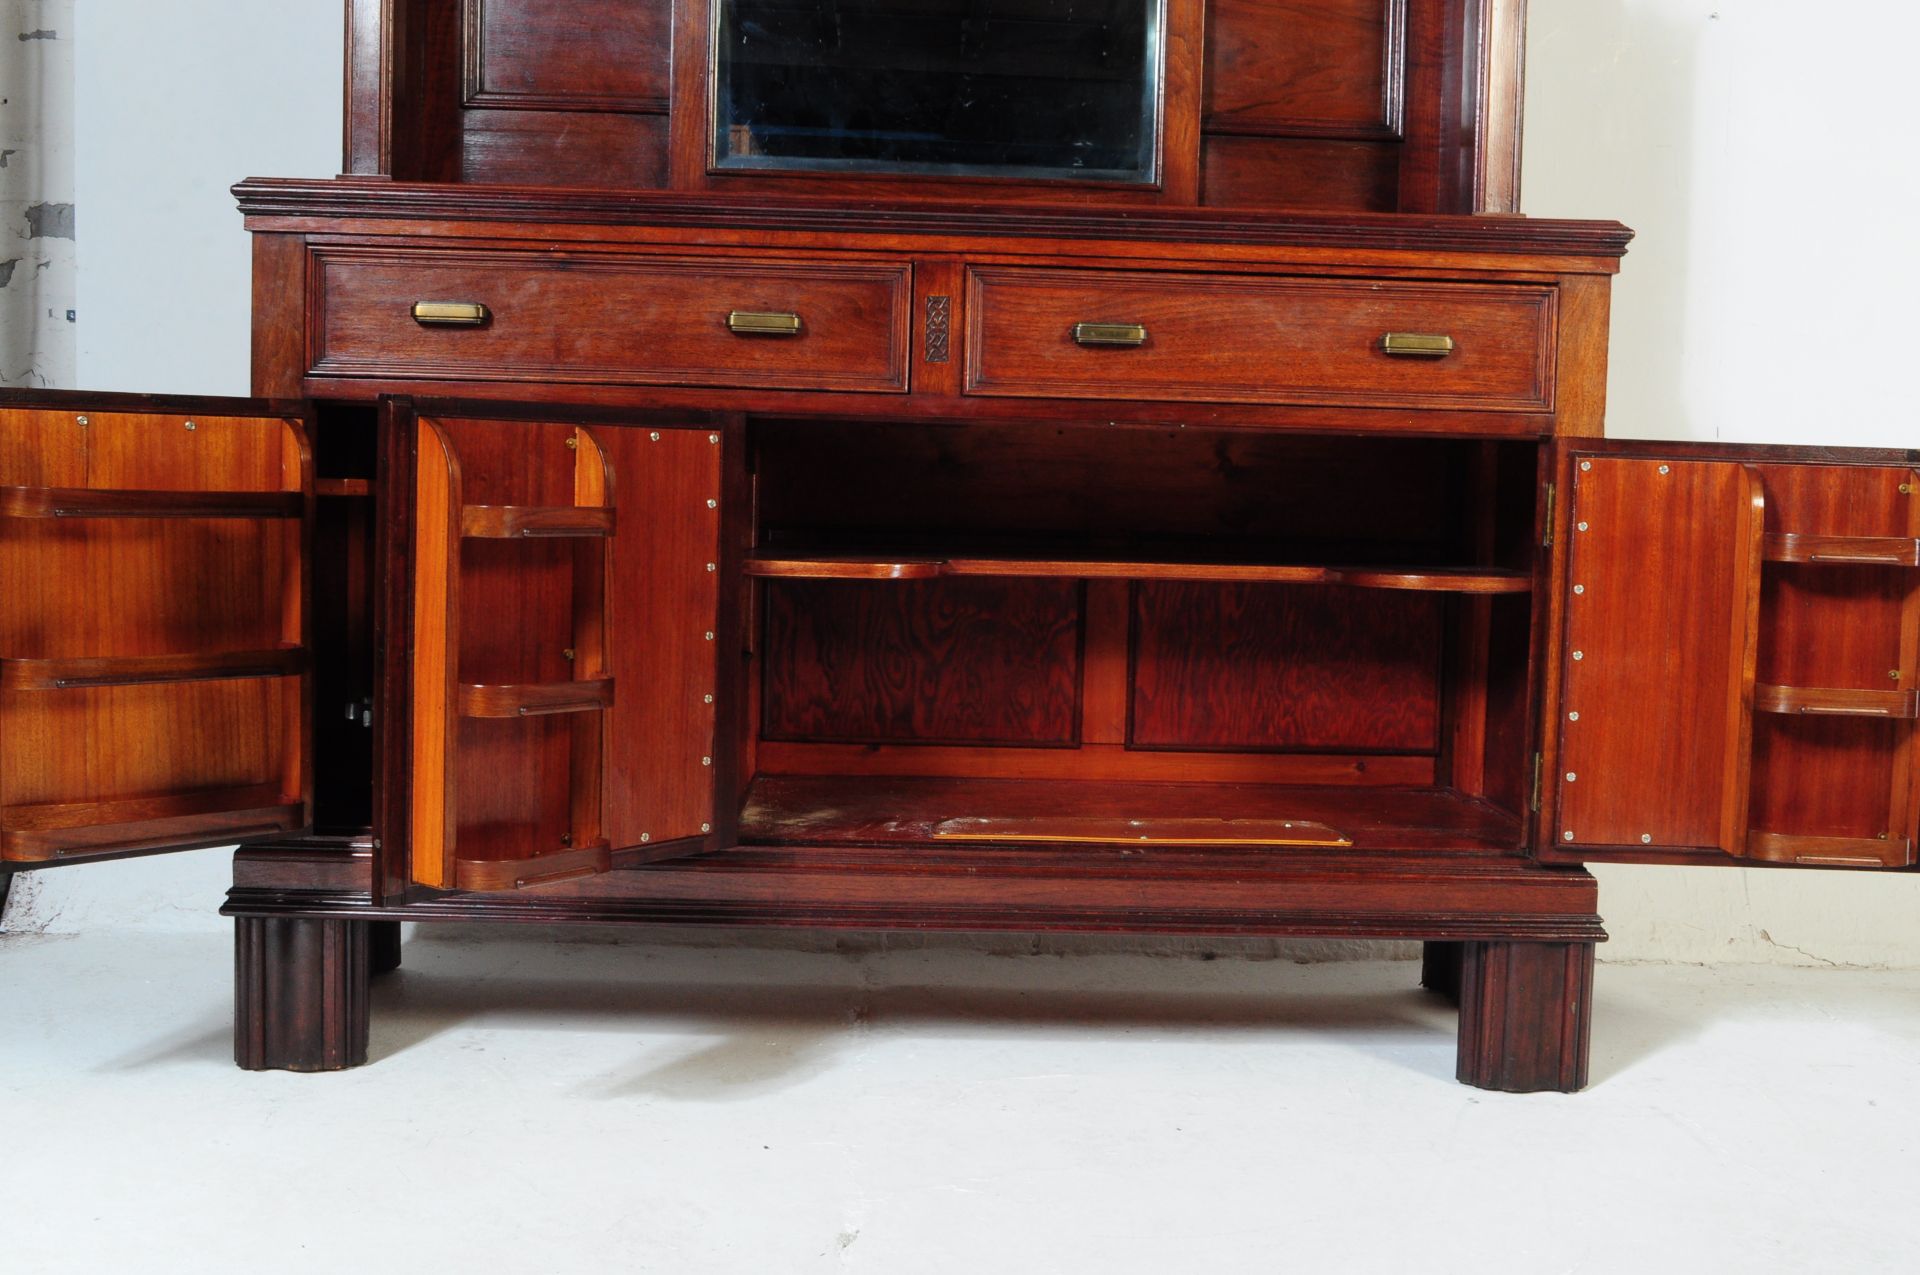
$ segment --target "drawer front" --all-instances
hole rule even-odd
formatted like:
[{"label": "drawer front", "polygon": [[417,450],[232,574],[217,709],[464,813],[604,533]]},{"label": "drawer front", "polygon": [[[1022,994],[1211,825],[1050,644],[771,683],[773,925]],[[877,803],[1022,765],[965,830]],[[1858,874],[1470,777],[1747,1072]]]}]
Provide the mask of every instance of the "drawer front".
[{"label": "drawer front", "polygon": [[[1551,287],[975,267],[968,279],[967,392],[977,395],[1546,412],[1552,408],[1555,294]],[[1450,352],[1388,353],[1387,336],[1451,339]]]},{"label": "drawer front", "polygon": [[[911,266],[906,262],[865,263],[498,251],[407,251],[321,247],[313,256],[314,288],[320,309],[312,328],[309,368],[317,376],[387,379],[572,382],[904,393],[907,389]],[[442,308],[415,316],[420,303]]]}]

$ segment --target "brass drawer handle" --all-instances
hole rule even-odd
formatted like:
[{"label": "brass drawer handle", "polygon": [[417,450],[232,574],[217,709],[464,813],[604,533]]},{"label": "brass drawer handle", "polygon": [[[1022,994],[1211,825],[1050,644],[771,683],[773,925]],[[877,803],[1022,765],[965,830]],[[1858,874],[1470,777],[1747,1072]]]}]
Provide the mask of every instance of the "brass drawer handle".
[{"label": "brass drawer handle", "polygon": [[734,311],[729,313],[727,323],[730,331],[738,335],[791,337],[801,334],[802,325],[800,315],[792,313],[755,312]]},{"label": "brass drawer handle", "polygon": [[412,315],[417,324],[424,326],[464,327],[477,327],[485,325],[490,319],[489,308],[483,304],[460,302],[423,302],[416,302],[412,308]]},{"label": "brass drawer handle", "polygon": [[1443,334],[1402,333],[1386,333],[1381,340],[1381,349],[1387,355],[1397,357],[1430,358],[1443,358],[1452,354],[1456,347],[1451,336]]},{"label": "brass drawer handle", "polygon": [[1137,347],[1144,344],[1148,334],[1143,324],[1079,323],[1073,329],[1073,339],[1082,346],[1104,346]]}]

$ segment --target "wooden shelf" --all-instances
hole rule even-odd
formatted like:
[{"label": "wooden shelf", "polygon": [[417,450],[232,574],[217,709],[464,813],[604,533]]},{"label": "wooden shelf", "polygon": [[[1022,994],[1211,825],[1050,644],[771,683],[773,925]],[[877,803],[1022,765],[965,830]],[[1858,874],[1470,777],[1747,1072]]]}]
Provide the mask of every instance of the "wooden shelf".
[{"label": "wooden shelf", "polygon": [[470,718],[519,718],[603,711],[613,705],[614,681],[610,678],[523,685],[489,685],[463,684],[460,688],[459,706],[461,715]]},{"label": "wooden shelf", "polygon": [[760,578],[834,580],[919,580],[968,577],[1104,579],[1348,585],[1363,588],[1474,594],[1518,594],[1531,592],[1534,583],[1528,574],[1490,568],[1397,568],[1276,565],[1272,564],[1078,558],[968,557],[925,555],[819,554],[764,551],[747,559],[746,574]]},{"label": "wooden shelf", "polygon": [[608,538],[614,533],[616,512],[610,507],[465,505],[462,510],[462,536],[471,539],[525,539]]},{"label": "wooden shelf", "polygon": [[1906,838],[1860,838],[1805,836],[1757,831],[1749,834],[1747,852],[1750,858],[1770,862],[1814,866],[1873,868],[1910,866],[1913,862],[1912,845]]},{"label": "wooden shelf", "polygon": [[36,862],[114,851],[129,851],[174,845],[187,838],[215,844],[300,830],[306,820],[305,803],[282,793],[276,784],[196,791],[110,801],[19,805],[0,809],[0,859]]},{"label": "wooden shelf", "polygon": [[1768,534],[1765,539],[1766,561],[1823,565],[1864,565],[1920,567],[1920,539],[1892,537],[1851,537],[1786,534]]},{"label": "wooden shelf", "polygon": [[0,691],[51,691],[106,687],[299,676],[308,670],[308,654],[303,648],[282,648],[265,651],[223,653],[210,655],[57,659],[0,659]]},{"label": "wooden shelf", "polygon": [[873,775],[785,776],[763,774],[752,782],[740,823],[743,841],[767,844],[917,844],[964,853],[993,846],[1073,843],[1124,850],[1201,848],[1270,853],[1385,850],[1516,854],[1522,837],[1519,818],[1483,800],[1448,789],[1262,784],[1206,784],[890,777]]},{"label": "wooden shelf", "polygon": [[550,853],[526,858],[505,860],[456,859],[456,889],[482,891],[514,890],[594,876],[611,870],[610,843],[602,840],[586,846],[557,850]]},{"label": "wooden shelf", "polygon": [[165,518],[170,519],[292,519],[304,516],[307,501],[300,492],[233,492],[110,490],[11,487],[0,489],[0,517],[47,519]]},{"label": "wooden shelf", "polygon": [[1807,688],[1761,685],[1755,689],[1755,712],[1813,716],[1908,720],[1920,718],[1920,691],[1887,691]]}]

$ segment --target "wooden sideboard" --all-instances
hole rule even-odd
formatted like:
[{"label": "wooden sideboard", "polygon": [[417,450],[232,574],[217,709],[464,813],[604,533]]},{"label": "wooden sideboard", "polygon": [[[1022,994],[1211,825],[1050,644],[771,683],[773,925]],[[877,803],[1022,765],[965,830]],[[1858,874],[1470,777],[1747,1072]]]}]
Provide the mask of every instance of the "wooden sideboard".
[{"label": "wooden sideboard", "polygon": [[[1585,1082],[1600,861],[1908,870],[1920,832],[1920,454],[1606,441],[1608,290],[1631,236],[1621,225],[1516,217],[1520,6],[1501,0],[1337,0],[1276,10],[1241,0],[1156,2],[1144,59],[1124,21],[1072,92],[1115,97],[1113,66],[1151,65],[1137,171],[1090,180],[1008,173],[1002,118],[955,128],[994,171],[913,157],[846,164],[778,91],[743,102],[711,87],[739,0],[351,2],[346,177],[237,186],[255,252],[254,401],[41,394],[0,398],[0,846],[10,871],[242,841],[226,912],[237,920],[237,1056],[242,1066],[321,1070],[365,1061],[369,976],[398,962],[397,922],[453,920],[1329,936],[1425,940],[1427,983],[1460,1000],[1460,1079],[1489,1089],[1577,1089]],[[888,44],[820,34],[845,61],[819,82],[859,86]],[[988,24],[926,74],[1038,38]],[[751,75],[797,75],[782,44]]]}]

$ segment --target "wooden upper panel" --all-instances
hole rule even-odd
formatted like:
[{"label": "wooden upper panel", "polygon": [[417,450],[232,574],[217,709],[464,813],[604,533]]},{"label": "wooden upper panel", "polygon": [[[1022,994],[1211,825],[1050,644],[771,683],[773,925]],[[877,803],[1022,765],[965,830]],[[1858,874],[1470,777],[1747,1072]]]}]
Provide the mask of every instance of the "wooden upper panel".
[{"label": "wooden upper panel", "polygon": [[709,43],[713,0],[349,0],[347,172],[414,179],[605,188],[723,189],[772,198],[816,189],[900,201],[981,190],[1011,201],[1285,207],[1383,211],[1510,211],[1515,206],[1524,0],[1166,0],[1160,184],[1151,190],[1034,180],[804,177],[715,173],[711,167]]}]

